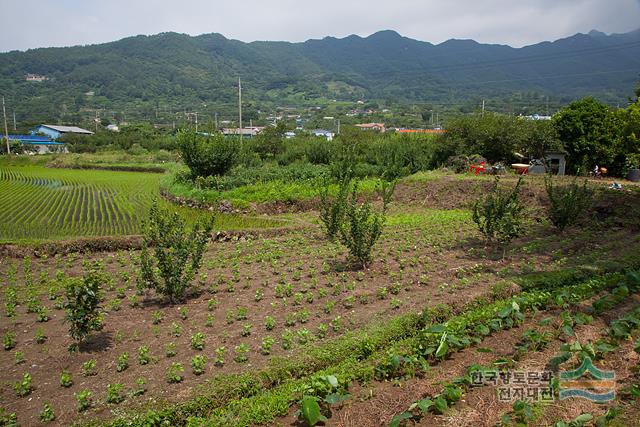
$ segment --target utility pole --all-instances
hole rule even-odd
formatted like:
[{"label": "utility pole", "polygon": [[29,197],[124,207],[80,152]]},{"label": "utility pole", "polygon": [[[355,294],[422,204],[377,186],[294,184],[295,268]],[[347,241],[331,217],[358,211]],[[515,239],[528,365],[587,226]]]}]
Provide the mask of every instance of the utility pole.
[{"label": "utility pole", "polygon": [[549,96],[547,96],[546,99],[546,115],[549,116]]},{"label": "utility pole", "polygon": [[17,131],[16,118],[15,108],[13,111],[13,126],[14,124],[13,128],[14,132]]},{"label": "utility pole", "polygon": [[197,134],[198,130],[198,114],[196,110],[195,115],[195,131]]},{"label": "utility pole", "polygon": [[339,136],[340,132],[340,119],[338,119],[337,124],[337,133]]},{"label": "utility pole", "polygon": [[5,103],[5,99],[3,95],[2,100],[3,113],[4,121],[4,134],[6,142],[7,154],[11,154],[10,151],[10,147],[8,130],[7,123],[6,114]]},{"label": "utility pole", "polygon": [[215,126],[216,132],[218,129],[218,113],[216,112],[214,114]]},{"label": "utility pole", "polygon": [[482,103],[482,116],[484,116],[485,108],[485,101],[483,98]]},{"label": "utility pole", "polygon": [[242,146],[243,137],[242,132],[242,93],[241,80],[239,76],[238,81],[238,85],[239,105],[239,129],[238,127],[239,132],[240,142]]},{"label": "utility pole", "polygon": [[95,115],[95,120],[94,118],[95,126],[95,133],[99,132],[98,131],[98,110],[96,110]]}]

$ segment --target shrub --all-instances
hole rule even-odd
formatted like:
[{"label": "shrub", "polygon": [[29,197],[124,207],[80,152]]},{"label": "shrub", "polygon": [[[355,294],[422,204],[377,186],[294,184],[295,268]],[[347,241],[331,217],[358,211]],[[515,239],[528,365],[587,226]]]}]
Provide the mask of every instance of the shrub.
[{"label": "shrub", "polygon": [[587,180],[584,180],[582,185],[578,185],[576,176],[571,184],[560,186],[555,185],[551,177],[545,177],[545,187],[550,203],[548,213],[550,221],[561,231],[567,227],[575,224],[591,205],[593,196],[593,191],[588,185]]},{"label": "shrub", "polygon": [[65,285],[66,301],[64,306],[66,311],[65,321],[70,323],[70,327],[69,332],[71,337],[79,342],[83,340],[93,331],[101,330],[103,326],[100,305],[100,287],[105,281],[105,277],[101,265],[96,262],[95,264],[86,266],[82,280],[67,280]]},{"label": "shrub", "polygon": [[351,259],[364,267],[371,262],[371,256],[373,247],[382,234],[385,220],[385,216],[387,207],[395,188],[395,182],[390,184],[384,181],[380,191],[382,196],[383,204],[382,212],[375,212],[368,200],[361,203],[357,201],[357,184],[353,185],[351,193],[346,205],[344,222],[339,229],[340,242],[347,247]]},{"label": "shrub", "polygon": [[178,133],[177,140],[179,150],[183,160],[190,170],[194,177],[206,177],[214,175],[223,175],[229,171],[236,162],[238,154],[237,141],[225,138],[223,135],[219,134],[208,136],[203,136],[190,131],[182,131]]},{"label": "shrub", "polygon": [[210,234],[213,224],[213,217],[206,221],[196,223],[189,233],[185,230],[186,223],[175,211],[172,215],[167,211],[158,207],[157,200],[153,202],[149,217],[149,221],[145,226],[144,242],[141,253],[141,270],[139,279],[143,285],[169,298],[172,303],[183,298],[187,289],[193,280],[201,265],[203,254],[210,239]]},{"label": "shrub", "polygon": [[347,206],[347,200],[351,184],[351,176],[347,175],[339,182],[338,192],[336,196],[332,198],[329,195],[329,184],[327,183],[319,190],[320,202],[320,219],[325,229],[327,237],[331,240],[335,239],[344,220],[345,213]]},{"label": "shrub", "polygon": [[519,194],[522,181],[522,176],[518,181],[515,187],[510,191],[502,190],[499,186],[499,177],[496,176],[493,187],[489,194],[475,202],[473,206],[473,220],[477,225],[480,231],[488,241],[496,240],[503,244],[508,243],[522,231],[523,210],[524,208],[519,199]]}]

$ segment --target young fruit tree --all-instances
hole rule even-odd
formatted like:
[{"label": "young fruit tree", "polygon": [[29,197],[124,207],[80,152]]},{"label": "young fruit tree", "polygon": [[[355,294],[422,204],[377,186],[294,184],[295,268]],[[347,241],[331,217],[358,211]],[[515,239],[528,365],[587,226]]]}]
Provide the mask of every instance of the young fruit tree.
[{"label": "young fruit tree", "polygon": [[523,215],[524,207],[519,198],[520,188],[523,180],[521,176],[513,190],[504,190],[499,187],[499,177],[496,176],[492,190],[485,196],[476,201],[473,206],[472,218],[477,225],[480,231],[489,242],[495,240],[504,245],[508,244],[511,240],[522,232],[523,228]]},{"label": "young fruit tree", "polygon": [[149,214],[149,220],[144,226],[144,237],[140,260],[141,264],[141,270],[138,279],[140,285],[146,288],[153,289],[158,293],[166,297],[173,303],[182,299],[201,266],[203,255],[210,240],[214,220],[213,216],[206,220],[200,220],[188,232],[185,220],[179,216],[177,212],[171,213],[167,210],[159,207],[155,200]]},{"label": "young fruit tree", "polygon": [[81,342],[93,331],[101,330],[103,326],[103,321],[101,313],[100,304],[101,300],[100,291],[101,286],[105,283],[105,274],[102,266],[98,263],[85,265],[85,272],[81,279],[68,279],[65,285],[66,302],[64,306],[66,313],[65,321],[70,324],[69,334],[75,341]]},{"label": "young fruit tree", "polygon": [[549,218],[555,227],[562,231],[567,227],[576,223],[586,212],[592,204],[593,196],[593,190],[589,187],[586,178],[581,186],[577,182],[577,178],[574,179],[572,183],[565,185],[555,185],[551,176],[545,178],[545,185],[550,204],[548,212]]},{"label": "young fruit tree", "polygon": [[348,184],[351,189],[350,195],[346,201],[344,208],[344,217],[339,228],[339,240],[349,251],[349,255],[350,259],[365,268],[372,261],[372,251],[375,244],[380,237],[382,233],[386,219],[386,212],[395,188],[395,182],[389,183],[382,180],[382,185],[379,191],[383,201],[383,206],[380,212],[375,211],[369,201],[358,202],[358,183]]}]

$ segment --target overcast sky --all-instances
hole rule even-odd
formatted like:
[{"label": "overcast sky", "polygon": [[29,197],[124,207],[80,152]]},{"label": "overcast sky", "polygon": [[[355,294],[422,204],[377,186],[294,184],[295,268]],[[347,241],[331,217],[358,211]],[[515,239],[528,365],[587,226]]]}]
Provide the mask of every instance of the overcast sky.
[{"label": "overcast sky", "polygon": [[116,40],[128,36],[173,31],[194,35],[215,32],[243,41],[266,40],[300,41],[328,36],[343,37],[353,33],[364,36],[383,29],[392,29],[410,38],[437,43],[453,38],[468,38],[487,43],[501,43],[518,47],[546,40],[553,40],[593,29],[608,32],[626,32],[640,28],[640,0],[393,0],[389,1],[371,0],[318,0],[314,1],[294,0],[60,0],[0,0],[0,51],[24,50],[29,48],[99,43]]}]

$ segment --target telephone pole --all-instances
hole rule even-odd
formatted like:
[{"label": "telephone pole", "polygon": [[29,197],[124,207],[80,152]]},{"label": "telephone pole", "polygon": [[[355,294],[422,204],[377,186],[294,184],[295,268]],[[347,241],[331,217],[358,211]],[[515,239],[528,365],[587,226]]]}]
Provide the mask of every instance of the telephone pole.
[{"label": "telephone pole", "polygon": [[3,95],[2,99],[2,103],[4,122],[4,134],[6,142],[7,154],[11,154],[10,149],[9,137],[7,123],[6,112],[5,103],[5,99]]},{"label": "telephone pole", "polygon": [[242,93],[241,80],[239,76],[238,80],[238,84],[239,104],[239,126],[238,131],[239,129],[239,134],[241,145],[242,143],[243,138],[242,131]]},{"label": "telephone pole", "polygon": [[198,130],[198,113],[196,110],[195,115],[195,131],[197,134]]},{"label": "telephone pole", "polygon": [[485,108],[485,101],[483,98],[482,103],[482,116],[484,116]]},{"label": "telephone pole", "polygon": [[13,128],[14,132],[17,131],[16,118],[16,114],[14,109],[13,112],[13,126],[14,124]]}]

